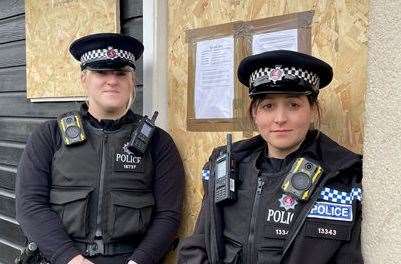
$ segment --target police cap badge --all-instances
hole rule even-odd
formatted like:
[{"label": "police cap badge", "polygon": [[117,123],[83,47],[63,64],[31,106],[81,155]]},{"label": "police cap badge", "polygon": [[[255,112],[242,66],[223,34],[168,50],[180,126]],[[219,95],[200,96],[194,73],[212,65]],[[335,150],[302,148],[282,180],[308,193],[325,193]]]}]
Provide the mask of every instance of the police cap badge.
[{"label": "police cap badge", "polygon": [[310,95],[317,95],[320,89],[328,85],[332,81],[333,73],[331,66],[325,62],[312,56],[297,52],[286,50],[275,50],[247,57],[240,62],[237,73],[240,82],[249,88],[249,97],[259,94],[274,93],[296,93]]},{"label": "police cap badge", "polygon": [[96,34],[88,35],[74,41],[70,46],[70,52],[76,60],[80,61],[82,70],[88,68],[97,70],[120,69],[125,66],[129,66],[135,69],[135,61],[142,55],[144,48],[142,43],[138,40],[130,36],[127,36],[116,33],[100,33]]}]

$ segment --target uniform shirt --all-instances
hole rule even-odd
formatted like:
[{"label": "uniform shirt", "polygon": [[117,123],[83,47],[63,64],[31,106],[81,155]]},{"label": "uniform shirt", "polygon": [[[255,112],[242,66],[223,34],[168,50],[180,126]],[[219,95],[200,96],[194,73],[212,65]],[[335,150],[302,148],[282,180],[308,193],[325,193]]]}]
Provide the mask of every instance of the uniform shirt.
[{"label": "uniform shirt", "polygon": [[[18,168],[16,188],[16,204],[17,218],[24,232],[30,240],[35,241],[44,255],[54,263],[66,263],[81,252],[73,247],[73,243],[65,231],[58,216],[49,206],[49,187],[51,183],[51,171],[53,155],[62,144],[60,134],[55,119],[44,123],[32,133],[28,140]],[[153,189],[155,200],[155,208],[150,226],[144,238],[135,250],[131,258],[139,264],[158,263],[160,259],[169,249],[179,227],[182,203],[182,196],[184,172],[182,162],[177,149],[171,137],[160,128],[156,128],[149,146],[152,156],[154,168]],[[87,112],[84,106],[81,110],[82,117],[90,122],[93,126],[107,130],[116,130],[124,124],[138,121],[139,116],[129,111],[120,120],[103,120],[99,122]]]}]

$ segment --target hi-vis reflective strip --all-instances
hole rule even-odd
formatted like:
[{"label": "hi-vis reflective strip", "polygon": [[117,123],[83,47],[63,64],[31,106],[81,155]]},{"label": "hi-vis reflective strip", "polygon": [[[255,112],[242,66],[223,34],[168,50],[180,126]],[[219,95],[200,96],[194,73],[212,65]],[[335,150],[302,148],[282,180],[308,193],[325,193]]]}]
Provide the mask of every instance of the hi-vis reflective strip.
[{"label": "hi-vis reflective strip", "polygon": [[319,178],[322,173],[322,169],[319,165],[318,168],[313,177],[312,176],[312,181],[313,183]]},{"label": "hi-vis reflective strip", "polygon": [[[62,127],[63,131],[66,131],[66,129],[63,121],[60,121],[60,123]],[[63,137],[66,143],[69,144],[70,143],[70,139],[69,141],[68,137],[65,136]]]},{"label": "hi-vis reflective strip", "polygon": [[297,172],[298,171],[300,166],[302,163],[304,159],[305,158],[300,158],[302,159],[299,159],[294,169],[293,173]]},{"label": "hi-vis reflective strip", "polygon": [[362,189],[360,188],[352,188],[351,192],[346,192],[340,191],[326,187],[321,191],[321,195],[320,198],[326,201],[331,202],[343,204],[352,204],[353,200],[357,200],[361,201],[362,199]]},{"label": "hi-vis reflective strip", "polygon": [[[81,125],[81,123],[78,117],[78,116],[75,115],[74,118],[75,116],[76,123],[79,128],[83,129]],[[79,135],[81,140],[85,140],[84,139],[83,133],[80,133]]]}]

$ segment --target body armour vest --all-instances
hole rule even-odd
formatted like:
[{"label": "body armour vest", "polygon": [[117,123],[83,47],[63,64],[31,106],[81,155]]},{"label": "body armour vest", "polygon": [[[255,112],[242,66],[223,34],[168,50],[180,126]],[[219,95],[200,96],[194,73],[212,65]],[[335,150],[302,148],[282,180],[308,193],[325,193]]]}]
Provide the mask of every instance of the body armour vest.
[{"label": "body armour vest", "polygon": [[239,171],[241,182],[238,188],[238,200],[234,203],[223,207],[223,214],[225,226],[223,231],[225,248],[225,257],[222,263],[250,263],[279,264],[282,256],[283,245],[288,236],[289,230],[299,213],[302,206],[292,197],[283,193],[281,189],[281,184],[284,179],[286,174],[291,168],[290,164],[278,172],[271,172],[260,170],[256,165],[259,156],[263,154],[262,149],[253,153],[239,163]]},{"label": "body armour vest", "polygon": [[153,166],[149,149],[141,156],[137,156],[128,150],[127,143],[136,124],[125,124],[120,129],[113,131],[107,131],[95,128],[86,121],[84,123],[87,140],[84,144],[72,146],[62,145],[53,156],[50,198],[51,207],[60,217],[67,233],[76,242],[92,243],[96,239],[102,239],[104,243],[109,243],[129,241],[134,245],[140,242],[150,222],[154,201],[152,190]]}]

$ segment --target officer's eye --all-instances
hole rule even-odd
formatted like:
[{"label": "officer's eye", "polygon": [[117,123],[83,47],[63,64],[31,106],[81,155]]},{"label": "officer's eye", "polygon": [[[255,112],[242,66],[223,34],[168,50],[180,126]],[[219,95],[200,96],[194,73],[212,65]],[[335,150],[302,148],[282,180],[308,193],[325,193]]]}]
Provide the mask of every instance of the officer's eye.
[{"label": "officer's eye", "polygon": [[97,70],[93,70],[93,72],[99,75],[105,76],[107,73],[106,71]]},{"label": "officer's eye", "polygon": [[299,104],[295,102],[290,102],[289,104],[290,108],[296,109],[300,107],[300,104]]},{"label": "officer's eye", "polygon": [[118,76],[124,77],[129,75],[129,71],[117,71],[116,74]]},{"label": "officer's eye", "polygon": [[271,103],[265,103],[262,105],[262,109],[267,110],[271,110],[273,108],[273,104]]}]

